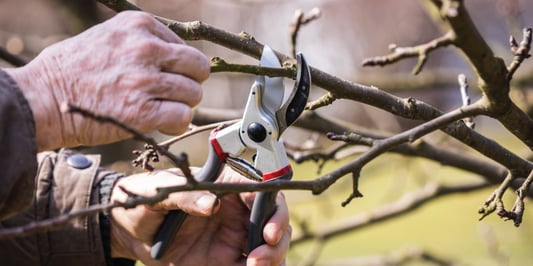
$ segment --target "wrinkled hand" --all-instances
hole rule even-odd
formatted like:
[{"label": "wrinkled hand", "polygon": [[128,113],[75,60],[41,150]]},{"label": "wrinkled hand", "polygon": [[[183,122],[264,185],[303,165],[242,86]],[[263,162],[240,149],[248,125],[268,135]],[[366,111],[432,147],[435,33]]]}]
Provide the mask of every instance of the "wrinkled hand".
[{"label": "wrinkled hand", "polygon": [[[247,240],[250,209],[254,197],[254,193],[231,194],[221,197],[217,205],[215,196],[207,192],[184,192],[171,194],[169,198],[153,206],[142,205],[135,208],[126,210],[122,208],[113,209],[111,223],[112,257],[123,257],[139,260],[148,265],[279,265],[284,263],[284,259],[290,243],[291,231],[287,206],[282,193],[278,193],[277,202],[278,207],[276,212],[266,225],[263,232],[266,243],[253,250],[248,256],[247,261],[242,255],[243,251],[247,250]],[[132,192],[146,196],[154,195],[156,187],[185,184],[185,178],[175,175],[173,170],[131,176],[120,180],[114,190],[112,196],[112,200],[124,201],[128,196],[118,187],[121,186]],[[190,213],[162,258],[156,262],[150,258],[150,251],[154,236],[164,218],[167,211],[178,208]],[[230,169],[226,168],[216,182],[251,182]]]},{"label": "wrinkled hand", "polygon": [[26,66],[20,68],[7,70],[21,88],[31,107],[36,125],[37,143],[40,150],[79,145],[90,145],[108,143],[129,137],[127,133],[112,125],[97,122],[77,114],[60,113],[60,106],[64,103],[74,104],[97,114],[107,115],[143,132],[158,130],[170,134],[178,134],[185,130],[192,118],[192,107],[200,101],[202,93],[200,85],[209,75],[210,65],[206,57],[197,50],[187,45],[170,30],[146,13],[138,12],[122,12],[109,20],[90,29],[74,37],[48,47],[42,53]]}]

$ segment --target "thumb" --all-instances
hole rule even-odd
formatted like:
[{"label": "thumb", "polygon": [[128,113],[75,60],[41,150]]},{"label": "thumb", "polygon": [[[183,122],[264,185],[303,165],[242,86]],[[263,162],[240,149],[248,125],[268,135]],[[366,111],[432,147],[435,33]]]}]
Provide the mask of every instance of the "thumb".
[{"label": "thumb", "polygon": [[168,198],[162,201],[155,206],[154,207],[163,209],[168,210],[172,210],[179,209],[189,214],[199,216],[209,216],[214,213],[218,210],[218,201],[217,197],[213,194],[209,192],[205,191],[193,191],[191,192],[179,192],[171,193]]},{"label": "thumb", "polygon": [[[164,200],[154,205],[153,208],[167,210],[173,210],[180,209],[191,215],[204,216],[209,216],[218,210],[218,198],[213,194],[207,191],[188,191],[184,192],[176,192],[172,193]],[[177,186],[186,184],[186,178],[173,169],[170,169],[166,171],[157,171],[148,182],[152,184],[157,184],[158,187],[162,187]],[[146,181],[144,185],[150,185]]]}]

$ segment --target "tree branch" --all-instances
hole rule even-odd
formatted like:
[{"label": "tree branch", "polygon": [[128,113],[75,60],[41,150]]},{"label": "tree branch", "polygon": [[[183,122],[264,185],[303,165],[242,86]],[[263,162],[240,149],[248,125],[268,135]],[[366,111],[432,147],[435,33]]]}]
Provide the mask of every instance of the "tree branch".
[{"label": "tree branch", "polygon": [[[109,123],[114,125],[133,135],[132,136],[136,139],[144,142],[149,144],[149,148],[154,150],[170,159],[174,165],[180,168],[189,183],[196,183],[196,181],[190,172],[188,160],[186,155],[182,154],[178,157],[173,154],[165,147],[159,146],[157,142],[152,138],[145,135],[141,133],[137,130],[111,117],[103,115],[99,115],[92,112],[71,104],[63,103],[61,107],[61,112],[67,112],[78,113],[84,116],[95,120],[101,123]],[[150,151],[147,155],[150,156]]]},{"label": "tree branch", "polygon": [[532,28],[525,28],[523,31],[523,38],[519,45],[516,41],[512,35],[510,38],[510,45],[511,51],[514,56],[513,60],[507,68],[508,74],[506,79],[510,81],[512,79],[515,72],[520,66],[523,61],[531,56],[529,52],[531,48],[532,36]]},{"label": "tree branch", "polygon": [[[358,101],[406,118],[427,121],[442,115],[441,111],[425,103],[411,98],[403,99],[376,88],[350,82],[336,77],[310,66],[313,85],[329,90],[333,97]],[[161,21],[182,38],[189,40],[206,40],[240,52],[258,59],[261,54],[263,45],[248,35],[236,35],[213,27],[201,22],[180,22],[158,17]],[[497,143],[468,128],[464,124],[453,123],[443,129],[446,133],[495,161],[500,163],[510,169],[527,173],[533,169],[533,164],[521,158]],[[274,52],[282,62],[288,61],[294,63],[293,59],[279,52]],[[127,2],[124,0],[117,0],[117,2]],[[124,9],[116,8],[116,12]],[[116,6],[109,5],[112,9]],[[99,1],[106,4],[104,0]]]},{"label": "tree branch", "polygon": [[[510,74],[507,67],[501,58],[495,56],[493,52],[487,43],[483,38],[474,24],[462,1],[458,0],[429,0],[440,12],[444,21],[445,21],[456,36],[456,40],[454,44],[463,54],[470,63],[479,79],[478,86],[486,97],[486,104],[489,115],[495,118],[533,151],[533,120],[513,103],[509,96],[510,87],[509,83],[512,73]],[[520,52],[522,59],[528,52],[529,48],[526,44]],[[520,63],[509,69],[514,72]],[[527,32],[523,35],[527,39]]]},{"label": "tree branch", "polygon": [[453,44],[455,41],[455,37],[454,32],[450,31],[442,36],[424,44],[419,45],[412,47],[399,47],[392,43],[389,47],[391,53],[385,56],[374,57],[363,60],[362,66],[383,66],[391,64],[403,59],[413,57],[418,57],[418,61],[417,65],[413,68],[412,73],[415,75],[419,74],[427,60],[428,54],[433,50]]},{"label": "tree branch", "polygon": [[310,13],[306,15],[300,10],[296,10],[294,18],[292,24],[291,22],[290,32],[291,40],[290,44],[290,48],[291,54],[293,58],[296,58],[296,46],[297,36],[302,26],[307,24],[314,20],[318,19],[319,18],[321,14],[320,9],[316,8],[314,8],[309,12]]},{"label": "tree branch", "polygon": [[362,213],[346,219],[342,221],[335,222],[331,224],[322,226],[313,234],[309,233],[292,237],[291,246],[295,246],[309,240],[316,239],[327,240],[341,235],[347,232],[352,232],[362,228],[369,224],[378,224],[396,217],[413,211],[424,204],[450,194],[469,192],[485,188],[489,185],[486,183],[474,183],[466,185],[445,186],[430,182],[420,189],[405,195],[397,201],[384,205],[366,213]]}]

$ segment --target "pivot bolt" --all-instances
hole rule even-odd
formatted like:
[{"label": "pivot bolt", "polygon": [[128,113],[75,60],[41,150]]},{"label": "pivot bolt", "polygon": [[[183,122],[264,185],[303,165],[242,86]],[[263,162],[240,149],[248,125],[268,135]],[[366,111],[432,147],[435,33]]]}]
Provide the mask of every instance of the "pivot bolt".
[{"label": "pivot bolt", "polygon": [[259,123],[254,122],[248,125],[247,131],[248,137],[255,142],[258,143],[262,142],[266,137],[267,133],[267,132],[263,125],[259,124]]}]

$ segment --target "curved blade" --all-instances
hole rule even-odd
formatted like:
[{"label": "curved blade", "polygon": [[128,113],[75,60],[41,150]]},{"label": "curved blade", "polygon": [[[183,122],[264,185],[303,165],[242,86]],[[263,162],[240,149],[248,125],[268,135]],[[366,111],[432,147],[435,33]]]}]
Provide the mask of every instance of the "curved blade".
[{"label": "curved blade", "polygon": [[300,52],[297,56],[297,75],[295,84],[292,92],[286,103],[276,112],[276,116],[278,123],[279,131],[279,135],[296,120],[303,111],[307,103],[308,98],[311,84],[311,76],[309,67],[303,55]]},{"label": "curved blade", "polygon": [[[262,98],[262,104],[263,108],[267,111],[273,116],[275,115],[276,111],[278,111],[282,103],[284,94],[283,78],[279,77],[265,77],[265,87],[264,94]],[[260,62],[260,65],[266,67],[281,67],[280,61],[272,49],[268,46],[264,45],[262,54]]]}]

